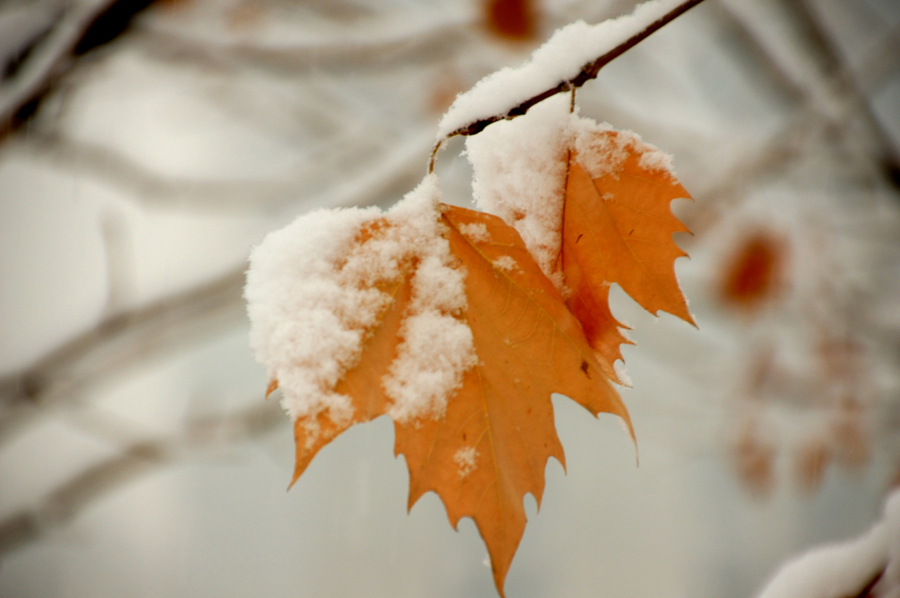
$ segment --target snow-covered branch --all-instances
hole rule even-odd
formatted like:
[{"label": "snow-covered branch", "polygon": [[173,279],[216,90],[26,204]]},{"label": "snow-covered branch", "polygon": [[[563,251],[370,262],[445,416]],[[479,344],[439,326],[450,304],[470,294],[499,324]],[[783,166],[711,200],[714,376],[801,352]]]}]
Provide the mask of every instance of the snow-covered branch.
[{"label": "snow-covered branch", "polygon": [[577,21],[557,31],[548,42],[536,50],[528,62],[517,69],[506,68],[487,76],[469,91],[457,97],[443,118],[438,128],[437,137],[439,143],[452,136],[477,134],[491,123],[523,115],[534,105],[560,92],[580,87],[597,76],[601,68],[704,0],[653,0],[638,6],[632,14],[593,25]]},{"label": "snow-covered branch", "polygon": [[900,491],[896,491],[887,498],[883,519],[858,538],[841,543],[830,544],[816,548],[787,563],[766,586],[758,598],[843,598],[873,596],[894,597],[900,595]]}]

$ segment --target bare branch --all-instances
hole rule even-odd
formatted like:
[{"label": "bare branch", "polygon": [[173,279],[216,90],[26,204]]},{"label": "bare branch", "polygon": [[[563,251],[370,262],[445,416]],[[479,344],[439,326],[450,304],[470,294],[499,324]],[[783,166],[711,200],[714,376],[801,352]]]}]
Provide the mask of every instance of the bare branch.
[{"label": "bare branch", "polygon": [[146,19],[141,24],[141,44],[147,52],[160,58],[173,61],[189,60],[215,68],[233,68],[237,65],[250,65],[261,70],[291,76],[313,69],[356,70],[370,70],[406,63],[412,60],[433,60],[447,53],[454,44],[464,43],[465,30],[475,25],[468,18],[411,24],[400,15],[394,20],[373,22],[368,29],[359,27],[351,31],[336,33],[330,38],[315,38],[293,42],[268,43],[243,37],[205,36],[200,40],[185,34],[182,30],[161,26],[155,19]]},{"label": "bare branch", "polygon": [[[0,137],[18,125],[17,116],[24,107],[41,95],[60,74],[70,67],[74,50],[83,39],[86,32],[117,4],[116,0],[90,0],[76,3],[65,2],[47,3],[45,12],[49,20],[43,34],[26,41],[29,45],[25,57],[16,64],[15,73],[0,85]],[[33,9],[32,13],[38,13],[40,9]]]},{"label": "bare branch", "polygon": [[[347,143],[344,137],[330,140],[328,159],[312,159],[292,165],[281,178],[250,178],[234,181],[226,181],[161,175],[109,148],[83,141],[75,141],[57,133],[35,132],[24,143],[24,149],[37,159],[44,160],[59,170],[96,179],[123,191],[144,206],[187,207],[194,212],[249,213],[262,209],[287,209],[297,204],[298,200],[311,205],[333,207],[349,205],[370,205],[389,199],[395,190],[416,182],[421,175],[421,155],[434,138],[428,133],[409,135],[378,151],[371,150],[369,161],[353,164],[353,176],[338,177],[340,184],[328,185],[324,177],[353,161],[357,146]],[[323,188],[317,193],[303,193],[310,188]]]},{"label": "bare branch", "polygon": [[24,424],[48,407],[79,395],[95,381],[126,373],[130,367],[154,355],[169,355],[176,347],[219,332],[225,327],[237,325],[245,321],[244,307],[241,295],[244,279],[243,268],[210,283],[172,297],[159,300],[149,305],[109,317],[96,327],[73,339],[25,370],[0,378],[0,439],[10,432],[22,430]]},{"label": "bare branch", "polygon": [[156,469],[180,461],[197,457],[201,450],[228,447],[242,440],[260,437],[287,420],[276,402],[258,402],[238,412],[202,418],[188,422],[180,433],[166,437],[136,442],[128,446],[119,454],[92,465],[61,484],[33,507],[24,509],[0,521],[0,556],[37,539],[45,533],[69,522],[95,500]]},{"label": "bare branch", "polygon": [[[799,3],[787,5],[796,10],[798,17],[810,31],[809,36],[816,49],[828,62],[834,75],[833,80],[839,92],[849,97],[857,112],[862,115],[869,133],[875,146],[874,151],[878,154],[875,158],[895,167],[900,166],[900,156],[883,125],[873,112],[869,99],[860,87],[856,74],[845,63],[834,39],[828,33],[808,0],[801,0]],[[877,48],[879,54],[887,49],[886,57],[897,56],[891,53],[889,48]]]}]

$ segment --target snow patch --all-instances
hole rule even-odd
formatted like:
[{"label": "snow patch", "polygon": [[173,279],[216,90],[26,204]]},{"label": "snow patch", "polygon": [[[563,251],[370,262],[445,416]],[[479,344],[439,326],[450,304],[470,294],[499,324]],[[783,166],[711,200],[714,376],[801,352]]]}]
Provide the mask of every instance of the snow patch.
[{"label": "snow patch", "polygon": [[265,365],[269,380],[277,380],[282,391],[282,404],[292,418],[314,414],[327,409],[339,420],[353,415],[349,398],[331,391],[342,375],[359,357],[365,329],[372,325],[389,298],[379,290],[345,286],[338,263],[351,248],[360,228],[382,215],[377,208],[336,210],[318,210],[301,217],[283,229],[270,233],[251,255],[244,294],[251,323],[250,344],[258,361]]},{"label": "snow patch", "polygon": [[[478,363],[471,331],[461,317],[466,305],[464,270],[456,268],[440,217],[438,180],[432,174],[385,214],[376,208],[315,211],[268,235],[251,254],[245,293],[251,325],[251,346],[272,380],[277,380],[283,394],[282,405],[292,418],[308,418],[326,410],[335,423],[347,423],[354,413],[350,398],[332,391],[344,374],[360,360],[365,339],[393,299],[377,286],[400,281],[411,273],[411,297],[400,334],[398,354],[381,383],[392,403],[389,413],[399,422],[413,417],[442,415],[451,392],[461,386],[464,372]],[[315,423],[309,424],[309,442],[315,440]]]},{"label": "snow patch", "polygon": [[618,380],[620,384],[626,387],[631,388],[633,385],[631,378],[629,376],[625,367],[621,362],[617,360],[613,364],[614,371]]},{"label": "snow patch", "polygon": [[477,458],[479,454],[475,447],[463,447],[454,454],[454,460],[458,466],[459,477],[463,479],[475,470],[477,466]]},{"label": "snow patch", "polygon": [[826,545],[814,549],[785,564],[763,590],[758,598],[842,598],[855,595],[884,568],[885,572],[878,584],[874,596],[894,596],[900,593],[900,580],[897,575],[900,571],[900,493],[895,490],[886,502],[885,517],[859,538],[845,542]]},{"label": "snow patch", "polygon": [[672,156],[643,141],[639,135],[631,131],[615,129],[607,123],[597,123],[589,119],[583,118],[578,120],[574,136],[574,144],[578,157],[578,161],[593,179],[613,174],[622,168],[622,164],[633,151],[641,154],[638,162],[639,166],[651,171],[660,171],[668,174],[673,183],[677,182],[675,176]]},{"label": "snow patch", "polygon": [[475,223],[466,223],[459,225],[459,229],[462,234],[472,241],[480,243],[485,243],[490,242],[491,238],[486,226],[484,223],[479,222]]},{"label": "snow patch", "polygon": [[561,226],[567,162],[567,151],[570,144],[570,123],[573,117],[570,113],[568,95],[558,95],[537,105],[521,118],[493,123],[478,135],[466,138],[466,152],[474,171],[473,192],[476,205],[479,209],[498,216],[517,230],[543,272],[552,280],[561,242]]},{"label": "snow patch", "polygon": [[518,269],[518,264],[513,257],[505,255],[498,258],[491,263],[499,269],[505,271],[510,272],[514,271]]}]

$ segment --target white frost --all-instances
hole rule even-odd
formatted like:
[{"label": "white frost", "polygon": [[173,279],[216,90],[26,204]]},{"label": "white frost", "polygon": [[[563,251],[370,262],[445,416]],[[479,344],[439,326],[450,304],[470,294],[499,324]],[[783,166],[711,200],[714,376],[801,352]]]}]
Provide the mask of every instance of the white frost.
[{"label": "white frost", "polygon": [[605,54],[678,6],[684,0],[654,0],[640,5],[629,15],[591,25],[578,21],[558,30],[548,41],[536,50],[525,64],[517,68],[506,68],[489,75],[480,81],[469,91],[458,96],[440,122],[436,138],[441,141],[454,131],[482,119],[504,114],[524,101],[577,76],[583,67]]},{"label": "white frost", "polygon": [[[245,291],[251,323],[251,346],[271,379],[277,379],[283,394],[282,404],[292,418],[314,415],[325,410],[337,421],[346,421],[354,414],[350,398],[332,392],[341,377],[360,360],[364,340],[392,299],[375,285],[397,281],[412,267],[411,298],[400,333],[402,340],[395,359],[382,383],[392,403],[390,414],[399,421],[422,416],[441,416],[451,393],[461,385],[463,373],[477,363],[471,331],[461,317],[466,305],[463,270],[456,268],[439,216],[437,178],[431,175],[386,214],[376,208],[318,211],[302,216],[281,230],[271,233],[251,255]],[[384,220],[363,244],[359,239],[361,229],[379,219]]]}]

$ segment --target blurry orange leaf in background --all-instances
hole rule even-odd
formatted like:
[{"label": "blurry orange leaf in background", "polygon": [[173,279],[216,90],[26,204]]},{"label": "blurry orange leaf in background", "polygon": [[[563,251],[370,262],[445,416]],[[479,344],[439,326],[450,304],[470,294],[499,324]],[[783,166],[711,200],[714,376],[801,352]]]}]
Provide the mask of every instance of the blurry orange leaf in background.
[{"label": "blurry orange leaf in background", "polygon": [[769,233],[759,231],[752,234],[745,239],[725,266],[721,280],[719,294],[722,301],[728,305],[747,311],[754,311],[767,301],[776,297],[782,289],[787,250],[784,242]]},{"label": "blurry orange leaf in background", "polygon": [[534,39],[537,31],[535,11],[530,0],[488,0],[485,4],[485,20],[490,31],[499,36],[513,41],[528,41]]}]

